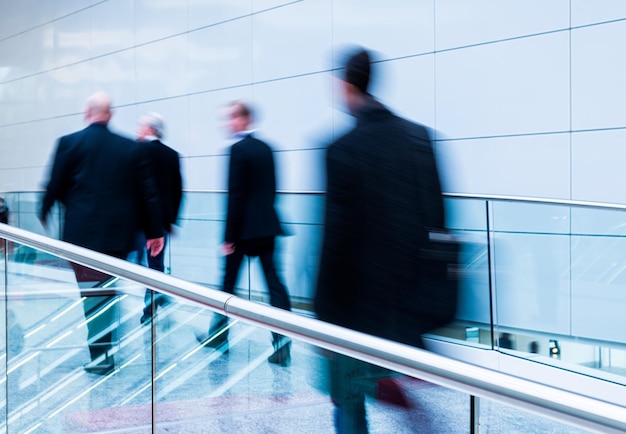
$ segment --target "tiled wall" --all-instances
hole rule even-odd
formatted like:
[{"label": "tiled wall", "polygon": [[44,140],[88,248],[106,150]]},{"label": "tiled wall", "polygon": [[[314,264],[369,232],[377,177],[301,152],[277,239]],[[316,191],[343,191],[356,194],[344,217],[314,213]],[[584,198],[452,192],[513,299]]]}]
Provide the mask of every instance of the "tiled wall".
[{"label": "tiled wall", "polygon": [[504,194],[626,203],[622,165],[626,158],[626,116],[623,108],[626,97],[626,2],[619,0],[530,0],[520,1],[478,0],[387,0],[383,2],[356,0],[0,0],[0,192],[41,189],[56,137],[82,127],[82,103],[92,91],[103,89],[111,93],[117,106],[112,127],[132,136],[138,115],[149,110],[160,111],[168,121],[167,141],[184,156],[185,187],[192,190],[224,189],[226,142],[220,129],[219,106],[236,97],[251,100],[258,109],[260,134],[276,146],[280,190],[305,192],[324,190],[323,149],[328,140],[350,123],[332,89],[329,70],[336,47],[355,42],[378,51],[380,75],[373,92],[401,114],[433,127],[437,133],[437,151],[442,164],[446,190],[452,192]]}]

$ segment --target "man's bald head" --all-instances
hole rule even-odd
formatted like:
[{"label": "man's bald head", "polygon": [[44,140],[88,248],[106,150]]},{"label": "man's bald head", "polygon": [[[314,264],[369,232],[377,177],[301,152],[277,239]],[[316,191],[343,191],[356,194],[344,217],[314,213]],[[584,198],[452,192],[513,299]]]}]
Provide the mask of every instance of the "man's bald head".
[{"label": "man's bald head", "polygon": [[111,108],[111,100],[108,94],[101,91],[93,94],[87,99],[85,111],[85,119],[88,124],[91,124],[97,122],[107,124],[110,120],[112,115]]}]

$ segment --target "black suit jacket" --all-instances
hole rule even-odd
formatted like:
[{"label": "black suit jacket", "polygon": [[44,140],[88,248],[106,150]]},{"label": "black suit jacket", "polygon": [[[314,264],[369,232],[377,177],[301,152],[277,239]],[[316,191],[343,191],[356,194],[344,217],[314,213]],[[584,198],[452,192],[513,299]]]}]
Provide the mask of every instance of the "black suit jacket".
[{"label": "black suit jacket", "polygon": [[266,143],[249,135],[232,146],[230,151],[227,211],[225,234],[225,242],[235,242],[259,238],[272,237],[283,234],[274,205],[276,193],[275,168],[272,150]]},{"label": "black suit jacket", "polygon": [[171,225],[175,224],[177,220],[182,197],[182,180],[180,168],[179,154],[175,151],[158,140],[154,140],[149,142],[141,144],[146,150],[151,160],[156,182],[157,189],[161,205],[161,222],[163,229],[169,232]]},{"label": "black suit jacket", "polygon": [[132,250],[136,232],[143,229],[148,239],[162,236],[160,216],[160,206],[153,177],[149,173],[149,162],[141,147],[134,141],[111,132],[104,124],[94,123],[82,130],[60,138],[57,144],[52,168],[40,212],[40,217],[45,219],[56,200],[65,205],[65,214],[62,239],[69,242],[101,252],[127,252]]},{"label": "black suit jacket", "polygon": [[380,104],[373,100],[358,114],[356,127],[328,147],[327,154],[327,188],[325,222],[320,267],[315,298],[315,310],[320,319],[364,332],[419,346],[421,340],[420,335],[430,327],[424,323],[423,308],[427,306],[427,294],[421,282],[422,264],[420,260],[421,249],[427,245],[428,228],[444,228],[443,201],[438,173],[428,131],[422,126],[397,117]]}]

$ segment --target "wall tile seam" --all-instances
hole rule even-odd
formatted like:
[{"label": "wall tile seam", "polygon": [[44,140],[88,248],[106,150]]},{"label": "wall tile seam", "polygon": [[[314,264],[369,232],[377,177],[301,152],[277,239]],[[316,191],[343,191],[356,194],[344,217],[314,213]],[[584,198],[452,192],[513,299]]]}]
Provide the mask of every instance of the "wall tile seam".
[{"label": "wall tile seam", "polygon": [[533,132],[509,134],[478,136],[453,137],[441,138],[436,139],[435,141],[440,143],[447,142],[468,141],[477,140],[503,139],[504,138],[527,137],[540,136],[573,134],[593,132],[614,131],[626,130],[626,125],[623,126],[611,127],[594,128],[576,129],[556,131],[538,132]]},{"label": "wall tile seam", "polygon": [[[114,51],[105,53],[86,60],[92,60],[96,58],[103,57],[125,51],[164,41],[170,39],[216,27],[233,22],[249,18],[277,9],[305,1],[303,0],[296,0],[292,2],[234,17],[226,19],[209,24],[191,28],[186,30],[157,38],[152,40],[146,41]],[[10,39],[17,37],[67,18],[73,15],[84,12],[94,7],[109,1],[110,0],[104,0],[100,2],[86,7],[79,10],[51,20],[45,23],[40,24],[18,32],[18,33],[0,38],[0,43],[4,42]],[[62,67],[69,65],[60,65]],[[135,25],[137,24],[135,20]]]},{"label": "wall tile seam", "polygon": [[[626,21],[626,18],[604,22],[565,28],[493,40],[471,44],[430,51],[426,51],[392,58],[381,59],[374,63],[388,62],[392,61],[455,51],[524,39],[571,31],[580,29]],[[208,28],[249,17],[252,15],[247,15],[230,19],[217,23],[177,33],[137,44],[124,48],[100,54],[74,62],[56,66],[46,70],[38,71],[34,73],[2,82],[0,84],[9,84],[21,79],[30,78],[43,74],[59,70],[68,67],[118,54],[164,41],[193,33]],[[280,80],[289,77],[289,78],[299,76],[294,76],[279,77],[265,81]],[[338,68],[334,68],[326,71],[333,71]]]},{"label": "wall tile seam", "polygon": [[[0,43],[5,42],[5,41],[25,34],[32,31],[39,29],[77,14],[82,13],[101,4],[108,2],[110,0],[104,0],[93,4],[80,9],[50,20],[17,32],[17,33],[0,38]],[[5,27],[0,21],[0,28]]]},{"label": "wall tile seam", "polygon": [[[319,147],[300,148],[286,149],[273,149],[273,154],[290,154],[306,152],[318,152],[327,150],[326,146],[321,146]],[[181,159],[186,160],[225,158],[229,156],[229,152],[221,152],[223,153],[205,154],[181,154]]]},{"label": "wall tile seam", "polygon": [[[501,139],[505,138],[526,137],[571,134],[588,133],[608,131],[617,131],[626,130],[626,125],[622,126],[595,128],[576,129],[555,131],[519,133],[495,135],[454,137],[438,138],[433,142],[441,143],[463,141],[480,140]],[[82,112],[71,113],[24,121],[5,124],[0,124],[0,128],[8,128],[26,125],[77,116],[82,116]],[[161,99],[118,105],[114,106],[113,109],[126,108],[156,102],[160,102],[194,95],[184,95],[176,97],[169,97]],[[322,147],[309,147],[307,148],[298,148],[299,151],[325,149]],[[207,156],[209,155],[214,156],[220,154],[208,154],[206,155],[197,155],[197,157]],[[276,152],[287,152],[291,150],[276,150]]]}]

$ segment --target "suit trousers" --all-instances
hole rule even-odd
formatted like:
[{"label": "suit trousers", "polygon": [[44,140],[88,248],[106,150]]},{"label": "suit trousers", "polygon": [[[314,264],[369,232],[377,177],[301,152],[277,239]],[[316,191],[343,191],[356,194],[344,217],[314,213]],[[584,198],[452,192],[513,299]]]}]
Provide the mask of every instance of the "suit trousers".
[{"label": "suit trousers", "polygon": [[[88,344],[91,360],[95,361],[103,356],[109,360],[109,353],[117,339],[117,329],[116,318],[119,314],[117,303],[110,306],[115,300],[117,296],[116,290],[104,287],[115,278],[106,274],[75,263],[71,263],[81,292],[81,296],[85,297],[83,302],[84,314],[87,321]],[[117,258],[124,259],[128,256],[128,252],[101,252]]]},{"label": "suit trousers", "polygon": [[[136,256],[134,260],[137,264],[145,266],[146,259],[148,268],[162,272],[165,272],[165,253],[169,235],[164,229],[163,233],[164,239],[164,244],[163,248],[159,254],[153,257],[146,249],[146,236],[141,232],[137,235],[135,249]],[[147,288],[144,295],[144,302],[143,317],[147,319],[155,313],[158,306],[163,306],[170,302],[170,298],[166,295]]]},{"label": "suit trousers", "polygon": [[[234,252],[226,257],[225,270],[222,291],[233,294],[243,260],[244,256],[253,257],[258,257],[260,261],[269,292],[270,302],[272,306],[291,311],[291,304],[287,290],[277,274],[274,259],[275,241],[275,237],[267,237],[240,241],[236,243]],[[212,322],[209,332],[209,337],[227,325],[227,317],[221,315]],[[276,333],[272,333],[274,344],[280,340],[281,336]]]}]

